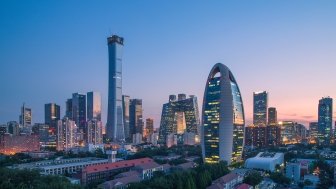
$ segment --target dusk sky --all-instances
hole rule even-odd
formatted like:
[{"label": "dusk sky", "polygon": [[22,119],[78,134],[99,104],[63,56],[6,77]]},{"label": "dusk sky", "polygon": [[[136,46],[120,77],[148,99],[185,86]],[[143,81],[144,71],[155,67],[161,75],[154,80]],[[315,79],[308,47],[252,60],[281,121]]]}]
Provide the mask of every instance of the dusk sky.
[{"label": "dusk sky", "polygon": [[244,1],[128,1],[26,1],[2,0],[0,4],[0,85],[1,89],[0,108],[0,124],[13,120],[18,121],[21,106],[23,102],[33,109],[33,122],[44,122],[44,104],[54,102],[61,105],[61,116],[64,117],[65,101],[75,92],[100,91],[103,98],[103,119],[106,124],[107,104],[108,68],[107,37],[114,34],[124,37],[123,80],[123,93],[135,98],[143,99],[144,118],[151,117],[155,119],[155,127],[159,126],[162,104],[167,102],[170,94],[184,93],[196,95],[201,108],[206,79],[213,65],[219,61],[228,66],[235,76],[242,94],[247,122],[252,123],[252,109],[253,91],[265,90],[269,92],[269,106],[277,107],[279,120],[295,120],[301,123],[317,120],[317,110],[318,100],[324,96],[336,97],[336,1],[329,0],[317,1],[304,0]]}]

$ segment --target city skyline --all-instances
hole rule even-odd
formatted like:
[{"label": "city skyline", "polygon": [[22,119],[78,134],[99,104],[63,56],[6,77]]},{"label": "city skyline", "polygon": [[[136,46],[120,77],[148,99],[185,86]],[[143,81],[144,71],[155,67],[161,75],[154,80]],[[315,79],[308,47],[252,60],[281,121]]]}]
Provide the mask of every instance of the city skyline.
[{"label": "city skyline", "polygon": [[[108,58],[106,37],[115,33],[125,38],[123,69],[123,94],[143,100],[144,118],[154,118],[154,127],[159,127],[162,104],[166,103],[166,95],[183,93],[196,95],[198,99],[203,99],[202,92],[209,69],[217,62],[223,62],[234,72],[239,83],[245,108],[246,124],[251,123],[253,114],[253,91],[266,90],[269,94],[269,107],[277,107],[278,120],[291,120],[303,123],[308,127],[307,121],[317,121],[318,100],[326,96],[335,97],[336,90],[329,86],[336,81],[331,75],[336,68],[334,55],[336,39],[332,37],[336,30],[334,24],[336,3],[327,1],[320,3],[297,1],[287,8],[288,2],[267,3],[254,5],[247,2],[245,6],[238,3],[216,3],[206,5],[204,12],[201,11],[202,3],[184,2],[178,7],[163,3],[147,7],[136,2],[132,5],[120,3],[119,8],[113,14],[102,5],[80,4],[73,17],[69,17],[75,3],[66,4],[62,2],[43,8],[44,3],[38,4],[32,3],[26,8],[25,3],[19,4],[2,3],[0,23],[4,26],[0,31],[0,49],[3,54],[0,58],[1,65],[0,76],[3,95],[1,99],[0,118],[1,123],[18,119],[23,101],[33,111],[33,123],[44,123],[44,104],[51,102],[60,105],[62,118],[65,112],[65,102],[69,94],[90,91],[99,91],[102,95],[102,121],[105,126],[107,114]],[[86,11],[90,10],[101,8],[101,12],[92,18],[84,15]],[[164,10],[165,16],[160,19],[150,16]],[[45,19],[52,19],[57,24],[53,25],[47,24]],[[81,20],[87,20],[95,27],[89,26]],[[30,49],[26,52],[21,48],[31,45]],[[14,16],[15,11],[11,12],[15,8],[21,13]],[[171,29],[162,36],[160,31]],[[134,10],[136,15],[126,15]],[[188,13],[182,12],[188,5]],[[169,11],[175,12],[178,16],[174,16]],[[252,5],[255,9],[245,9]],[[246,18],[246,14],[251,14],[251,18]],[[119,14],[123,19],[115,18]],[[289,15],[283,16],[284,10]],[[49,83],[44,83],[47,76]],[[151,89],[159,89],[153,93]],[[66,16],[60,16],[63,11]],[[187,37],[184,33],[191,33]],[[56,77],[48,77],[50,74]],[[138,15],[139,19],[134,20]],[[240,15],[244,11],[248,12]]]}]

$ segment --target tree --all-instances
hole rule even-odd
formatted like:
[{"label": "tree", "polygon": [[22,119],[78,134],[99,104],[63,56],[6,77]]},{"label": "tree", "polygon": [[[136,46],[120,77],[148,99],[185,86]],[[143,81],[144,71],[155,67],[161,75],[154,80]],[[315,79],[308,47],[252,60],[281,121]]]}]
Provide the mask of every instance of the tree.
[{"label": "tree", "polygon": [[282,174],[278,172],[273,172],[270,174],[270,178],[276,183],[281,184],[290,184],[290,179],[286,177]]},{"label": "tree", "polygon": [[252,171],[248,173],[246,173],[248,174],[244,177],[243,182],[250,185],[254,187],[259,184],[262,180],[263,179],[260,173],[256,171]]}]

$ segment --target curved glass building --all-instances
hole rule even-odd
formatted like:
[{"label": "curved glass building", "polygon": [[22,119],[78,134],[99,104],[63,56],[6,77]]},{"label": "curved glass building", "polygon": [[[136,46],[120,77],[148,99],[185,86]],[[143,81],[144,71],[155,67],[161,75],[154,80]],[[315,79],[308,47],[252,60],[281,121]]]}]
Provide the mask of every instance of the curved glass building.
[{"label": "curved glass building", "polygon": [[242,99],[240,91],[236,81],[231,71],[224,65],[218,62],[211,70],[207,80],[204,94],[202,114],[202,154],[204,162],[211,163],[215,163],[219,161],[225,161],[229,164],[233,162],[240,161],[243,149],[244,126],[245,124],[244,111]]}]

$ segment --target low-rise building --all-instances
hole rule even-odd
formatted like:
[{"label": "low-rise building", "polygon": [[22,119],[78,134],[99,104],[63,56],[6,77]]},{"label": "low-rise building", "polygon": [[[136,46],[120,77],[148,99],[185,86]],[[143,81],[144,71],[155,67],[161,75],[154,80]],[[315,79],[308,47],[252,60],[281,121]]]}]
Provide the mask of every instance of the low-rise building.
[{"label": "low-rise building", "polygon": [[122,173],[116,176],[115,175],[115,179],[108,181],[105,182],[99,185],[98,186],[99,189],[123,189],[128,187],[130,183],[139,182],[142,180],[140,175],[139,172],[135,171],[131,171],[123,173]]},{"label": "low-rise building", "polygon": [[108,159],[93,158],[72,158],[70,159],[62,159],[50,160],[40,161],[29,163],[13,165],[14,166],[9,166],[9,168],[17,169],[21,169],[38,170],[41,174],[48,175],[59,175],[67,173],[71,173],[70,174],[79,172],[79,171],[85,167],[93,165],[99,165],[106,164],[108,163]]},{"label": "low-rise building", "polygon": [[239,184],[235,189],[253,189],[253,186],[249,185],[245,183],[241,183],[243,184]]},{"label": "low-rise building", "polygon": [[256,157],[250,158],[245,161],[245,167],[248,168],[253,169],[257,169],[269,171],[275,171],[276,167],[276,165],[282,165],[284,162],[284,155],[283,153],[279,153],[271,152],[272,153],[266,152],[260,152]]},{"label": "low-rise building", "polygon": [[[111,180],[118,173],[122,172],[126,172],[134,168],[139,167],[142,169],[142,178],[146,178],[151,175],[153,171],[158,170],[163,170],[163,166],[161,165],[156,164],[153,159],[149,158],[139,158],[141,159],[127,160],[117,162],[98,165],[88,166],[82,169],[81,174],[81,181],[83,185],[86,185],[92,182],[99,180]],[[148,164],[148,166],[146,165],[144,164]]]},{"label": "low-rise building", "polygon": [[230,173],[226,175],[221,177],[211,183],[213,184],[206,188],[208,189],[233,189],[238,186],[238,185],[242,183],[243,179],[244,178],[240,175],[235,173]]}]

